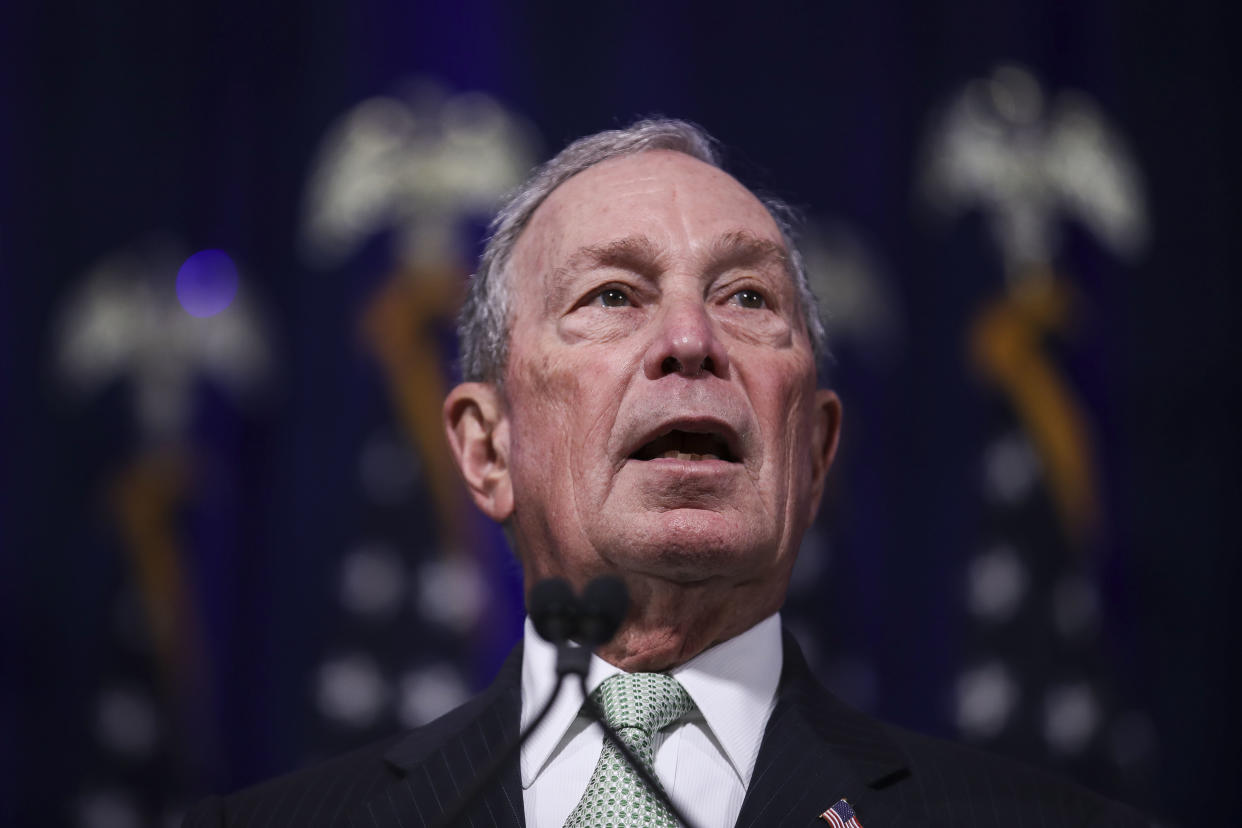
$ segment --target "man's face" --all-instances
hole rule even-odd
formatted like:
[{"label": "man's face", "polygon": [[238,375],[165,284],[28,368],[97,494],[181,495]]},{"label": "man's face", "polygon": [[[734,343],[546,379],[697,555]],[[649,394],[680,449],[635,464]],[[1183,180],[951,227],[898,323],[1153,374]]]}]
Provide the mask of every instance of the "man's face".
[{"label": "man's face", "polygon": [[685,583],[716,579],[739,583],[770,580],[782,595],[801,536],[814,515],[836,434],[838,410],[835,395],[817,390],[815,366],[779,229],[761,203],[731,176],[681,153],[653,151],[600,163],[563,183],[538,209],[516,245],[508,271],[513,299],[505,395],[514,532],[528,580],[557,574],[578,582],[602,573],[643,575]]}]

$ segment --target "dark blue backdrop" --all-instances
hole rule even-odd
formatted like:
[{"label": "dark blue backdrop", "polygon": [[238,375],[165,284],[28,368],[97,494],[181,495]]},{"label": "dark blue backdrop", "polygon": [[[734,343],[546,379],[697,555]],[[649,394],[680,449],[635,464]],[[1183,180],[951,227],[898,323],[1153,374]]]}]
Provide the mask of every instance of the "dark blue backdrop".
[{"label": "dark blue backdrop", "polygon": [[[1056,537],[1045,542],[1088,576],[1099,617],[1066,685],[1090,687],[1100,731],[1083,750],[1050,750],[1038,724],[1046,702],[1019,692],[1013,733],[975,733],[978,742],[1054,768],[1178,823],[1221,824],[1237,816],[1232,778],[1238,685],[1233,599],[1237,586],[1240,382],[1235,350],[1238,302],[1237,29],[1226,5],[1077,2],[710,4],[513,2],[33,4],[6,10],[0,32],[0,385],[3,395],[3,670],[0,686],[0,820],[10,824],[159,824],[203,792],[235,788],[401,724],[402,681],[450,697],[484,682],[521,622],[514,575],[495,532],[470,522],[490,601],[474,627],[427,619],[404,601],[386,623],[352,617],[340,602],[345,551],[380,537],[395,551],[396,572],[416,571],[439,556],[427,479],[416,473],[402,500],[373,503],[360,493],[359,460],[377,440],[404,445],[385,376],[360,341],[357,321],[393,266],[393,247],[381,233],[341,263],[315,268],[297,254],[310,174],[326,130],[354,104],[423,77],[451,94],[481,90],[534,127],[542,158],[574,137],[654,112],[695,120],[721,139],[738,176],[788,199],[866,248],[887,323],[865,316],[858,336],[837,338],[826,376],[847,406],[843,454],[787,614],[825,675],[852,701],[908,726],[962,738],[961,677],[992,658],[1018,678],[1043,645],[1039,623],[990,627],[974,617],[965,580],[995,516],[980,484],[980,460],[994,436],[1012,432],[1013,411],[971,371],[966,331],[1005,285],[1001,259],[978,210],[950,223],[924,220],[917,195],[923,144],[939,106],[1001,62],[1025,65],[1050,93],[1071,87],[1089,96],[1123,139],[1143,178],[1150,242],[1130,263],[1115,257],[1084,228],[1069,223],[1055,263],[1081,297],[1077,333],[1048,345],[1053,361],[1089,415],[1103,526],[1077,553]],[[197,380],[183,440],[192,481],[171,512],[188,598],[171,602],[194,620],[192,666],[168,679],[116,511],[116,480],[146,448],[124,379],[75,396],[57,372],[57,322],[75,287],[105,255],[170,238],[182,254],[216,247],[232,254],[257,302],[274,367],[258,404],[245,407],[213,381]],[[360,652],[379,670],[383,713],[343,715],[330,678]],[[1046,499],[1003,531],[1041,552],[1041,529],[1055,522]],[[1035,567],[1027,578],[1032,601],[1057,589]],[[477,246],[477,215],[462,236]]]}]

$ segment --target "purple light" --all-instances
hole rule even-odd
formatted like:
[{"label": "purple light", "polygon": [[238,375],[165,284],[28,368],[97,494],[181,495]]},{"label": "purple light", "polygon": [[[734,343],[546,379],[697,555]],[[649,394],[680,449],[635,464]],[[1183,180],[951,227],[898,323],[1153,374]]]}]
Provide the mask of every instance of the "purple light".
[{"label": "purple light", "polygon": [[194,317],[209,317],[226,309],[235,297],[238,286],[238,272],[235,264],[227,254],[220,250],[206,249],[191,255],[179,269],[176,282],[177,295],[184,309]]}]

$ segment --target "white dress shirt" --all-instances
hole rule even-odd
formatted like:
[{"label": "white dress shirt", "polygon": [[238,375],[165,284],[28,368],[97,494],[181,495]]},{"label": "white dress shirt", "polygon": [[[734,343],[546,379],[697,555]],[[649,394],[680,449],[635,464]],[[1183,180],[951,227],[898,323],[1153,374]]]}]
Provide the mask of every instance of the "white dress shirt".
[{"label": "white dress shirt", "polygon": [[[766,725],[772,711],[783,660],[779,614],[772,615],[740,635],[707,650],[668,673],[682,684],[698,709],[653,736],[654,770],[674,803],[698,827],[735,825],[754,768]],[[571,676],[538,731],[522,747],[520,761],[526,824],[532,828],[560,828],[584,793],[600,755],[604,739],[602,729],[580,712],[584,701],[576,679]],[[524,632],[521,725],[524,730],[548,699],[555,685],[556,648],[539,637],[528,617]],[[586,684],[590,692],[620,669],[593,655]]]}]

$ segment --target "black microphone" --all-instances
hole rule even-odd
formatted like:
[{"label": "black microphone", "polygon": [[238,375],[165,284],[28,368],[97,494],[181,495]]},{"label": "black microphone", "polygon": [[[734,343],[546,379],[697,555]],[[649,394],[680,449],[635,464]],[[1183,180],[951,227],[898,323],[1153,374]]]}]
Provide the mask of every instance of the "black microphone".
[{"label": "black microphone", "polygon": [[560,578],[549,578],[536,583],[529,594],[528,611],[536,630],[541,637],[550,642],[559,645],[574,636],[578,628],[579,614],[579,603],[568,583]]},{"label": "black microphone", "polygon": [[621,580],[612,576],[600,576],[589,582],[584,590],[579,609],[578,636],[584,646],[595,648],[611,640],[623,622],[629,607],[628,591]]},{"label": "black microphone", "polygon": [[[628,590],[620,579],[610,576],[599,576],[588,583],[579,601],[569,584],[560,578],[545,579],[535,584],[528,595],[528,611],[538,635],[558,647],[557,682],[550,697],[518,739],[505,748],[446,813],[438,826],[451,826],[460,820],[467,808],[513,759],[529,736],[540,726],[561,692],[565,675],[577,674],[585,703],[583,708],[601,727],[605,734],[652,792],[678,821],[689,828],[694,827],[671,801],[659,783],[607,722],[589,694],[586,682],[592,650],[611,640],[625,619],[629,604]],[[571,646],[570,639],[576,639],[582,646]]]},{"label": "black microphone", "polygon": [[[589,670],[591,657],[594,649],[612,639],[623,621],[628,609],[628,593],[623,583],[615,577],[601,576],[588,583],[580,600],[575,599],[573,615],[573,632],[567,638],[572,637],[575,641],[574,645],[564,639],[557,641],[557,670],[558,680],[569,674],[574,674],[585,680]],[[554,595],[552,586],[546,590],[550,600]]]}]

